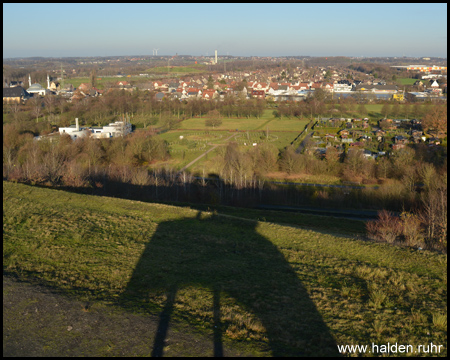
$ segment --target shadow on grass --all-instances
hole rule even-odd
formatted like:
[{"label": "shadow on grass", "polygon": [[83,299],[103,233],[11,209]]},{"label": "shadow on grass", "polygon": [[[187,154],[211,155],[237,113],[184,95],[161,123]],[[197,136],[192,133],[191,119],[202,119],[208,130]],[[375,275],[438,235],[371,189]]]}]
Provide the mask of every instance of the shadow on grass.
[{"label": "shadow on grass", "polygon": [[[158,330],[153,341],[153,356],[162,356],[169,327],[177,302],[177,296],[184,287],[206,289],[211,290],[212,298],[208,314],[211,314],[214,356],[223,356],[222,336],[230,324],[222,312],[225,297],[234,298],[241,308],[255,316],[261,323],[264,329],[260,329],[268,339],[268,345],[273,356],[335,356],[339,355],[333,338],[306,290],[285,258],[271,242],[257,232],[253,222],[222,219],[213,217],[206,217],[199,211],[196,217],[160,223],[155,233],[146,246],[121,297],[122,306],[144,306],[152,295],[164,293],[166,300],[159,317]],[[183,318],[190,319],[196,316],[187,310],[179,310]],[[199,304],[192,304],[192,311],[197,311]]]}]

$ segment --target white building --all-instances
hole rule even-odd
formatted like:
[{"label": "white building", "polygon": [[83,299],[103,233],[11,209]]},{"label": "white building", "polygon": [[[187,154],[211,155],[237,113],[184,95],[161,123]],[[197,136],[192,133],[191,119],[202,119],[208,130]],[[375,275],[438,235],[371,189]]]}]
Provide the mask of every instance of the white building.
[{"label": "white building", "polygon": [[336,92],[351,92],[352,90],[352,85],[345,84],[341,84],[335,83],[333,87],[333,91]]},{"label": "white building", "polygon": [[95,138],[108,138],[121,136],[125,136],[132,132],[132,127],[131,123],[124,121],[117,121],[101,128],[102,127],[79,127],[78,118],[76,118],[76,124],[68,127],[60,127],[59,130],[60,135],[67,134],[74,140],[83,137],[87,136],[91,136]]},{"label": "white building", "polygon": [[47,89],[43,88],[40,84],[36,83],[34,84],[32,84],[27,90],[28,93],[33,94],[37,94],[41,96],[43,96],[47,95],[50,91]]},{"label": "white building", "polygon": [[90,135],[91,134],[91,130],[89,128],[79,127],[78,118],[76,118],[76,123],[75,125],[71,125],[68,127],[60,127],[59,130],[60,135],[67,134],[72,138],[72,140]]},{"label": "white building", "polygon": [[124,121],[117,121],[113,123],[111,123],[107,126],[102,127],[102,133],[109,133],[112,135],[109,137],[125,136],[132,132],[132,127],[131,123]]}]

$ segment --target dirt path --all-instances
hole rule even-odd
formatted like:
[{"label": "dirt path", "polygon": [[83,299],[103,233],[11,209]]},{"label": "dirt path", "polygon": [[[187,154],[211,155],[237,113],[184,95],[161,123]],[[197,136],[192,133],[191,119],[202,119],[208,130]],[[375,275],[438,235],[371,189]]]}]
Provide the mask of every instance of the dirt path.
[{"label": "dirt path", "polygon": [[[207,154],[212,151],[219,146],[223,146],[225,144],[214,144],[212,148],[208,150],[196,158],[181,169],[180,172],[182,172],[184,171]],[[231,136],[224,140],[225,141],[227,141],[236,136],[238,134],[232,134]],[[207,144],[210,145],[212,144]]]},{"label": "dirt path", "polygon": [[[3,276],[3,356],[152,356],[153,342],[158,324],[158,317],[147,315],[137,315],[101,303],[87,304],[54,292],[45,287],[18,281],[10,277]],[[164,348],[164,356],[213,356],[213,335],[202,335],[185,325],[173,324],[169,329]],[[224,346],[223,351],[224,356],[252,356],[235,349],[230,349]]]}]

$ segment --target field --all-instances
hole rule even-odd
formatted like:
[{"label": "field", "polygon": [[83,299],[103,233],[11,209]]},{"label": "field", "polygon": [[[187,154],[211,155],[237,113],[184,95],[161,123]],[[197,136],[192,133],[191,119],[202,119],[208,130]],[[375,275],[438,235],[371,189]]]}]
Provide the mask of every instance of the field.
[{"label": "field", "polygon": [[[128,77],[125,76],[121,77],[98,77],[96,81],[96,87],[99,89],[103,89],[105,83],[110,83],[122,81],[127,81],[132,83],[138,81],[144,81],[142,80],[146,78],[140,77]],[[90,83],[90,78],[88,77],[84,77],[86,78],[73,78],[65,79],[64,82],[66,84],[72,84],[75,88],[79,87],[81,83]],[[46,85],[40,84],[46,87]]]},{"label": "field", "polygon": [[189,73],[195,74],[205,72],[207,69],[207,65],[197,64],[196,65],[184,66],[169,66],[169,72],[167,66],[161,67],[156,67],[146,70],[147,73],[154,74],[152,73],[159,74],[165,74],[169,73],[178,74],[191,74]]},{"label": "field", "polygon": [[[222,124],[214,129],[221,130],[255,130],[264,124],[268,120],[264,119],[250,118],[249,119],[245,118],[222,118]],[[201,118],[192,118],[185,120],[181,122],[181,129],[198,129],[207,130],[213,128],[205,126],[205,117]]]},{"label": "field", "polygon": [[[262,130],[247,133],[243,132],[238,133],[225,131],[207,131],[185,130],[179,129],[157,135],[168,142],[171,156],[170,164],[176,168],[180,169],[194,159],[212,147],[208,144],[218,144],[225,145],[229,142],[225,140],[234,135],[236,136],[228,141],[237,141],[240,145],[242,150],[249,150],[252,144],[266,142],[266,132]],[[215,157],[221,149],[216,149],[190,167],[188,171],[200,173],[205,169],[206,172],[215,172],[219,171],[217,167],[219,163]],[[297,136],[299,132],[282,132],[269,130],[269,143],[273,145],[280,151],[290,144]],[[185,140],[180,140],[180,136],[183,136]]]},{"label": "field", "polygon": [[309,122],[309,120],[302,120],[295,118],[288,119],[284,118],[280,119],[275,119],[271,120],[268,124],[261,129],[262,130],[266,130],[266,126],[268,126],[270,132],[271,131],[294,131],[301,132]]},{"label": "field", "polygon": [[417,80],[418,79],[408,78],[399,78],[398,81],[403,85],[413,85]]},{"label": "field", "polygon": [[[3,182],[3,259],[4,273],[59,289],[74,298],[132,313],[160,315],[158,329],[167,329],[175,322],[185,323],[200,333],[209,335],[214,348],[224,345],[243,349],[257,356],[339,356],[336,345],[351,344],[430,344],[445,345],[439,356],[446,356],[447,330],[447,255],[369,242],[348,233],[349,229],[361,230],[361,223],[346,221],[344,235],[338,228],[342,220],[280,213],[218,209],[214,211],[101,197],[97,197]],[[165,349],[169,347],[163,331],[151,333],[150,343]],[[63,336],[77,336],[74,332],[65,331]],[[124,337],[140,337],[134,331]],[[93,347],[105,347],[100,343],[92,343]]]}]

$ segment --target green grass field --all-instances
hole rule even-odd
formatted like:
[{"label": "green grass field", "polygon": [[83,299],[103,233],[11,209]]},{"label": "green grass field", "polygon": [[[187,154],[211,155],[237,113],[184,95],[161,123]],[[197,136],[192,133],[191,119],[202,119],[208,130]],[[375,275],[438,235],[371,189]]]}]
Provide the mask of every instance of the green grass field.
[{"label": "green grass field", "polygon": [[207,140],[212,142],[217,143],[229,136],[231,134],[227,131],[211,131],[207,128],[206,130],[199,131],[185,130],[181,129],[177,130],[173,130],[157,135],[161,138],[169,142],[173,142],[180,141],[180,135],[188,139],[193,140],[197,139],[202,141]]},{"label": "green grass field", "polygon": [[266,130],[268,125],[269,131],[292,131],[301,132],[309,122],[309,120],[302,120],[295,118],[288,119],[284,118],[280,119],[274,119],[270,121],[267,125],[267,126],[265,126],[260,130]]},{"label": "green grass field", "polygon": [[[260,118],[232,118],[222,117],[222,125],[213,129],[228,130],[259,130],[266,131],[268,126],[269,131],[290,131],[301,132],[308,123],[308,119],[301,120],[294,118],[289,119],[285,118],[279,119],[274,117],[270,109],[266,109]],[[192,118],[184,120],[181,124],[181,129],[203,129],[207,130],[212,128],[205,125],[206,116],[202,118]]]},{"label": "green grass field", "polygon": [[398,81],[403,85],[413,85],[417,80],[418,79],[408,78],[399,78]]},{"label": "green grass field", "polygon": [[[309,226],[309,220],[317,217],[268,212],[230,212],[219,210],[215,213],[197,209],[78,194],[18,184],[3,182],[3,272],[51,286],[79,299],[103,303],[132,312],[158,315],[165,308],[160,324],[170,326],[171,321],[188,323],[211,338],[231,346],[240,346],[258,356],[338,356],[336,345],[353,344],[436,344],[445,346],[439,356],[446,356],[447,330],[447,255],[364,241],[348,234],[342,235],[336,225],[336,219],[320,217]],[[167,314],[171,314],[167,325]]]},{"label": "green grass field", "polygon": [[[179,129],[174,130],[158,135],[161,138],[169,142],[169,146],[171,158],[170,164],[180,169],[201,154],[210,148],[210,146],[203,147],[205,143],[218,144],[226,145],[226,140],[231,135],[236,133],[225,131],[196,131]],[[196,172],[202,172],[203,168],[207,172],[219,172],[218,166],[223,163],[215,158],[219,149],[202,158],[189,169],[189,171]],[[282,132],[272,131],[269,124],[270,145],[271,143],[280,151],[290,144],[297,136],[299,132]],[[237,134],[241,138],[228,140],[231,141],[236,141],[241,144],[243,150],[248,149],[253,142],[262,143],[260,136],[264,137],[266,132],[262,130],[261,131],[248,133],[251,140],[247,141],[247,135],[245,132]],[[196,150],[190,149],[188,144],[183,144],[180,139],[180,135],[191,142],[196,141],[197,143]],[[242,146],[245,141],[248,146]]]},{"label": "green grass field", "polygon": [[[232,118],[222,118],[222,124],[214,129],[218,130],[237,130],[235,129],[244,130],[255,130],[262,125],[267,121],[266,119],[248,118],[250,119],[244,118],[240,119]],[[205,126],[205,122],[206,118],[205,117],[201,118],[192,118],[182,121],[180,128],[183,129],[199,129],[204,130],[213,129],[213,128]]]},{"label": "green grass field", "polygon": [[145,71],[148,73],[165,74],[170,73],[174,74],[178,73],[185,74],[193,73],[194,74],[204,72],[207,70],[207,66],[202,64],[192,64],[194,65],[186,66],[169,66],[169,69],[167,66],[150,68]]}]

